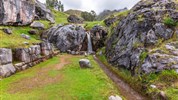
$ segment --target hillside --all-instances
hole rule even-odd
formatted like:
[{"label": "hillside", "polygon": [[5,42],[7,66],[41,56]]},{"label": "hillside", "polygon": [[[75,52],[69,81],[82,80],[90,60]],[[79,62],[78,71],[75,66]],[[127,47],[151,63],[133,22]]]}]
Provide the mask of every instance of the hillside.
[{"label": "hillside", "polygon": [[84,11],[70,9],[70,10],[65,11],[66,14],[71,15],[75,15],[79,17],[81,17],[81,13]]}]

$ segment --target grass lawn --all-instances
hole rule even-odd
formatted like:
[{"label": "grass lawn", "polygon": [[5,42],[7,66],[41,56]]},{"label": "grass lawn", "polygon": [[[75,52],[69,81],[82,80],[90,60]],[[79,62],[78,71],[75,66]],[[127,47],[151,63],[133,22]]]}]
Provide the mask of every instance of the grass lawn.
[{"label": "grass lawn", "polygon": [[[2,47],[9,48],[21,47],[25,47],[28,46],[24,44],[24,42],[28,42],[30,44],[34,43],[38,43],[40,42],[39,38],[40,39],[39,35],[31,35],[27,32],[31,29],[31,28],[27,26],[21,27],[5,26],[0,26],[0,30],[1,29],[6,27],[11,29],[12,30],[12,34],[10,35],[8,35],[1,30],[0,31],[0,48],[4,48]],[[24,34],[30,35],[31,38],[30,40],[25,39],[21,37],[22,32]]]},{"label": "grass lawn", "polygon": [[[114,86],[112,82],[104,73],[100,68],[96,62],[94,61],[92,56],[88,57],[92,63],[93,69],[82,69],[80,68],[78,63],[79,59],[84,58],[83,56],[70,56],[65,54],[59,57],[55,57],[32,68],[22,72],[20,72],[8,78],[1,80],[0,95],[0,99],[5,100],[59,100],[107,100],[110,95],[112,95],[119,94],[116,87]],[[56,66],[63,66],[62,62],[66,61],[66,60],[70,61],[60,69],[56,69]]]}]

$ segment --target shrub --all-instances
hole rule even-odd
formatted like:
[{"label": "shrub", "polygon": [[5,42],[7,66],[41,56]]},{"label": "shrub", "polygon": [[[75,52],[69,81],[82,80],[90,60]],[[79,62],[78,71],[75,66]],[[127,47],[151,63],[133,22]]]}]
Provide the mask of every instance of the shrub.
[{"label": "shrub", "polygon": [[164,24],[170,26],[176,26],[177,24],[177,22],[172,19],[173,18],[168,17],[164,19]]},{"label": "shrub", "polygon": [[141,62],[143,62],[148,55],[148,53],[144,51],[145,52],[142,52],[139,58],[140,58]]},{"label": "shrub", "polygon": [[161,81],[169,84],[170,83],[174,82],[178,80],[178,74],[173,70],[164,70],[166,71],[162,71],[158,77],[159,81]]}]

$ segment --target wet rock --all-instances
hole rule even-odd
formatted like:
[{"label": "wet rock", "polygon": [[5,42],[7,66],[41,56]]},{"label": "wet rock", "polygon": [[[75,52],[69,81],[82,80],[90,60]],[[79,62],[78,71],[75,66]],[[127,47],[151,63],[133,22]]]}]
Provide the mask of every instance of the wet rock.
[{"label": "wet rock", "polygon": [[10,35],[11,33],[12,35],[12,30],[8,28],[4,28],[3,30],[5,33]]},{"label": "wet rock", "polygon": [[118,95],[114,96],[110,96],[108,100],[121,100],[123,99],[119,96]]},{"label": "wet rock", "polygon": [[33,22],[30,26],[30,27],[38,29],[44,29],[45,27],[43,26],[45,25],[39,22]]},{"label": "wet rock", "polygon": [[90,61],[87,59],[80,59],[79,62],[80,67],[83,68],[91,68],[92,67]]},{"label": "wet rock", "polygon": [[107,32],[104,27],[96,25],[97,26],[94,26],[91,30],[91,36],[93,48],[94,51],[96,51],[96,50],[105,46],[105,41],[107,37]]},{"label": "wet rock", "polygon": [[67,18],[68,22],[73,23],[78,23],[79,24],[83,23],[84,20],[83,19],[78,17],[78,16],[75,15],[71,15]]},{"label": "wet rock", "polygon": [[32,29],[27,32],[32,35],[35,35],[39,32],[36,30]]},{"label": "wet rock", "polygon": [[53,45],[55,46],[62,52],[67,52],[67,50],[76,51],[80,51],[81,45],[83,42],[86,35],[85,31],[81,26],[73,25],[68,25],[64,26],[58,25],[56,26],[55,26],[51,28],[44,33],[42,37],[47,40],[51,43],[55,44]]},{"label": "wet rock", "polygon": [[21,37],[26,39],[29,40],[30,40],[30,36],[25,34],[21,34]]}]

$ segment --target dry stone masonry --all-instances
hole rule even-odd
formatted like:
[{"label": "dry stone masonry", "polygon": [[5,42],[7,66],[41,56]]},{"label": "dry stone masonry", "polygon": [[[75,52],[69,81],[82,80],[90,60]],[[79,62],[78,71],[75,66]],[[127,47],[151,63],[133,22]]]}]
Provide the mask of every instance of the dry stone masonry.
[{"label": "dry stone masonry", "polygon": [[[33,66],[50,58],[59,53],[59,52],[54,50],[52,44],[51,44],[47,42],[42,42],[42,43],[34,45],[28,48],[17,48],[13,50],[14,51],[13,54],[11,49],[1,48],[0,49],[0,76],[3,77],[7,77],[13,74],[17,71],[25,70],[26,69]],[[14,61],[20,63],[17,63],[13,64]]]}]

